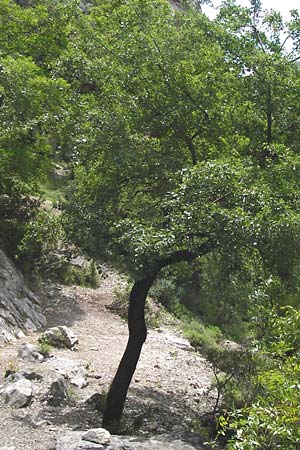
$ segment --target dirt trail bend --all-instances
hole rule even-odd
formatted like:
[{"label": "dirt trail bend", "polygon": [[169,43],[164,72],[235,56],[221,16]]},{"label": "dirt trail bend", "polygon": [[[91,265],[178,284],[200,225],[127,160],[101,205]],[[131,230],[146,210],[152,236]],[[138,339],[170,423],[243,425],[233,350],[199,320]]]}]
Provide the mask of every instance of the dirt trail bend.
[{"label": "dirt trail bend", "polygon": [[[83,362],[88,372],[88,386],[82,389],[74,388],[72,401],[65,405],[53,408],[47,405],[44,395],[48,388],[47,373],[49,369],[47,363],[28,363],[17,358],[17,350],[23,342],[36,343],[40,333],[34,333],[6,346],[0,347],[1,384],[6,369],[11,368],[17,370],[33,370],[44,376],[36,389],[32,402],[28,407],[17,410],[3,404],[0,410],[0,429],[1,445],[14,446],[19,450],[47,450],[53,447],[53,441],[56,436],[67,429],[86,429],[101,425],[101,414],[84,402],[93,394],[99,392],[105,395],[120,361],[127,342],[127,324],[107,308],[114,299],[114,288],[121,282],[111,273],[97,289],[51,285],[44,286],[43,292],[45,313],[48,321],[48,326],[67,325],[79,336],[78,350],[54,349],[52,358],[65,358]],[[180,348],[177,344],[178,331],[161,327],[160,329],[150,330],[130,388],[124,416],[125,432],[149,435],[190,430],[200,415],[212,409],[216,393],[210,389],[213,375],[210,365],[202,356],[188,348]]]}]

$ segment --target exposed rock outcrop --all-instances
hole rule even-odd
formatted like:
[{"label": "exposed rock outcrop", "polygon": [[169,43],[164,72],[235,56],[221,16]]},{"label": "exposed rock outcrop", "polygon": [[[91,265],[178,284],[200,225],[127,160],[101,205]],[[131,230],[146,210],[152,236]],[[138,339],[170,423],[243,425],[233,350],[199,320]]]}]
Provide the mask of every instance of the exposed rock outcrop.
[{"label": "exposed rock outcrop", "polygon": [[6,255],[1,249],[0,251],[0,344],[8,342],[23,335],[26,330],[30,330],[35,331],[46,324],[45,316],[42,313],[38,298],[31,292],[25,284],[24,279],[21,273],[10,259]]},{"label": "exposed rock outcrop", "polygon": [[68,327],[64,326],[60,326],[56,327],[53,327],[47,330],[41,335],[40,340],[41,342],[45,341],[51,345],[58,348],[63,348],[65,347],[71,349],[78,343],[78,338]]},{"label": "exposed rock outcrop", "polygon": [[[158,436],[154,438],[149,438],[122,436],[110,436],[106,430],[102,429],[94,429],[83,433],[79,431],[69,432],[59,437],[56,444],[55,450],[92,450],[90,449],[99,450],[124,450],[122,449],[134,450],[204,450],[208,448],[203,443],[203,441],[195,438],[192,443],[191,441],[187,442],[178,437],[168,436]],[[96,434],[99,438],[97,442],[93,439]]]}]

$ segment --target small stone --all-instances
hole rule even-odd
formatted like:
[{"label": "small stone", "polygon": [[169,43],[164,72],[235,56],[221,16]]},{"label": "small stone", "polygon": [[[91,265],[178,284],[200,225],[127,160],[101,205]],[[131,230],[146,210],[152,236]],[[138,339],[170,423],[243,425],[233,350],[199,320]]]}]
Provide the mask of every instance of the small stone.
[{"label": "small stone", "polygon": [[98,374],[94,374],[89,376],[92,378],[97,379],[101,379],[102,377],[102,375]]},{"label": "small stone", "polygon": [[82,438],[83,440],[100,444],[105,445],[111,442],[111,437],[110,432],[103,428],[94,428],[96,429],[91,429],[82,434]]},{"label": "small stone", "polygon": [[43,379],[43,376],[40,374],[36,372],[31,372],[21,371],[20,374],[25,378],[30,381],[35,380],[39,381]]},{"label": "small stone", "polygon": [[32,362],[42,362],[44,359],[44,357],[39,350],[38,346],[27,343],[23,343],[19,349],[18,350],[18,357],[24,360],[26,360]]}]

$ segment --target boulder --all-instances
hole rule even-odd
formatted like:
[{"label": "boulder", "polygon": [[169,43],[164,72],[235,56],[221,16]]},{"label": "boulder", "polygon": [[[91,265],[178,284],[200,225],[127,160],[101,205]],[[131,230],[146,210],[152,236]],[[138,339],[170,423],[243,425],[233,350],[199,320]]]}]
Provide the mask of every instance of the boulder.
[{"label": "boulder", "polygon": [[26,330],[34,331],[46,325],[46,318],[42,313],[40,304],[38,299],[28,288],[25,283],[24,278],[21,273],[16,267],[10,258],[8,258],[4,252],[0,249],[0,343],[6,343],[17,338],[23,337]]},{"label": "boulder", "polygon": [[110,432],[103,428],[94,428],[96,429],[91,429],[82,434],[81,438],[83,440],[99,444],[107,445],[106,444],[110,443],[111,439],[111,437]]},{"label": "boulder", "polygon": [[[88,436],[88,432],[96,430],[89,430],[86,432],[78,431],[68,432],[67,434],[60,436],[57,440],[55,450],[137,450],[207,450],[208,447],[203,444],[202,438],[196,438],[189,442],[179,437],[165,435],[152,438],[147,438],[128,436],[110,436],[110,440],[105,443],[97,443],[83,439],[83,436]],[[108,437],[110,435],[105,429],[98,429],[99,434],[106,432]]]},{"label": "boulder", "polygon": [[72,360],[63,358],[55,358],[48,362],[52,370],[66,378],[72,384],[80,388],[84,388],[88,385],[87,374],[86,370],[81,361]]},{"label": "boulder", "polygon": [[103,413],[104,411],[106,400],[106,396],[105,394],[95,393],[89,397],[86,401],[85,403],[88,405],[89,405],[94,409]]},{"label": "boulder", "polygon": [[44,360],[44,356],[40,353],[39,348],[38,346],[31,344],[27,343],[23,343],[19,349],[18,350],[18,357],[24,360],[26,360],[32,362],[41,362]]},{"label": "boulder", "polygon": [[83,440],[81,431],[73,431],[61,436],[57,439],[55,450],[102,450],[107,447],[101,444]]},{"label": "boulder", "polygon": [[47,403],[52,406],[59,406],[64,403],[67,397],[67,387],[65,381],[63,377],[58,378],[52,382],[47,398]]},{"label": "boulder", "polygon": [[67,348],[72,349],[78,342],[78,338],[72,331],[72,330],[65,326],[59,326],[50,328],[43,333],[39,339],[41,342],[45,341],[51,345],[58,348]]},{"label": "boulder", "polygon": [[4,397],[5,402],[14,407],[19,408],[27,406],[31,400],[33,391],[31,382],[23,377],[19,375],[16,380],[11,382],[9,377],[8,382],[0,391],[0,395]]},{"label": "boulder", "polygon": [[176,336],[168,334],[165,337],[165,339],[166,343],[181,349],[189,351],[194,352],[195,350],[192,346],[188,340],[181,337]]}]

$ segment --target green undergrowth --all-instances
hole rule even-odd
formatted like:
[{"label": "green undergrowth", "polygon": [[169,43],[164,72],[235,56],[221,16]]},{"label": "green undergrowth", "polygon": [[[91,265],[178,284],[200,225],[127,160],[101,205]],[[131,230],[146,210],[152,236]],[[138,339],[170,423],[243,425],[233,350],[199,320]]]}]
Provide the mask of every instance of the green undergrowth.
[{"label": "green undergrowth", "polygon": [[49,171],[42,181],[39,184],[39,188],[42,195],[45,199],[51,201],[55,205],[59,204],[65,200],[66,192],[68,184],[70,178],[68,174],[59,175],[54,171]]},{"label": "green undergrowth", "polygon": [[[177,303],[170,309],[168,309],[151,296],[148,296],[146,304],[145,315],[148,328],[155,328],[172,326],[181,331],[186,339],[188,339],[192,346],[208,356],[214,352],[221,352],[222,348],[221,341],[223,336],[221,331],[218,327],[203,324],[196,316],[183,305]],[[115,290],[115,299],[110,308],[118,313],[125,321],[127,318],[127,314],[130,291],[131,287],[129,285],[125,288]]]}]

